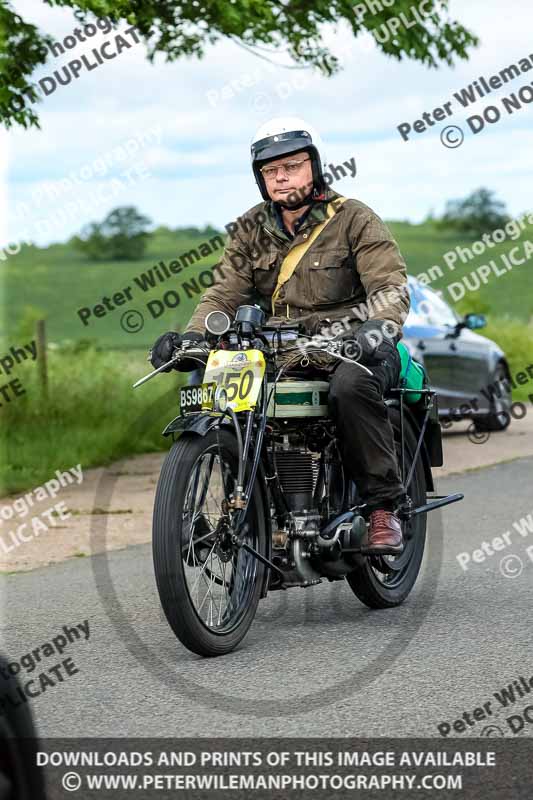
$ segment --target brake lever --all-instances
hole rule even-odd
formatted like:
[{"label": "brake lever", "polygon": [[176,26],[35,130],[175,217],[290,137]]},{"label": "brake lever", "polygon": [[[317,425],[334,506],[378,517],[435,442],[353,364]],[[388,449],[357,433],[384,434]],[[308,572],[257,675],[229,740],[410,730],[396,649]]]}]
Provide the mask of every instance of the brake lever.
[{"label": "brake lever", "polygon": [[180,360],[176,354],[171,360],[165,363],[159,367],[143,377],[133,384],[133,389],[137,388],[145,383],[167,368],[175,363]]}]

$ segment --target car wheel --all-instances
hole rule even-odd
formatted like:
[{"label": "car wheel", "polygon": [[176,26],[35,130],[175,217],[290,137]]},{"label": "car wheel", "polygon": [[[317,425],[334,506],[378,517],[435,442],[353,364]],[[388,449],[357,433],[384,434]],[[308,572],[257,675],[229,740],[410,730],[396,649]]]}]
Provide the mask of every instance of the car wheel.
[{"label": "car wheel", "polygon": [[[507,367],[504,363],[500,363],[494,372],[490,386],[495,387],[496,390],[492,396],[490,413],[485,415],[474,418],[474,424],[476,431],[484,432],[489,431],[503,431],[509,426],[511,419],[511,415],[510,411],[512,403],[512,397]],[[498,388],[500,393],[498,397]]]}]

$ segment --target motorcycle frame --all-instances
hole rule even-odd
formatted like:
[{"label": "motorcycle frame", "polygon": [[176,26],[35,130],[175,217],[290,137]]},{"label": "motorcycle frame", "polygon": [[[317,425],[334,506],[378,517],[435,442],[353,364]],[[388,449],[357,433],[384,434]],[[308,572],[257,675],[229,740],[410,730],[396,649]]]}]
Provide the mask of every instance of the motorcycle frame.
[{"label": "motorcycle frame", "polygon": [[[272,562],[272,537],[271,498],[274,502],[277,516],[284,517],[284,512],[290,517],[291,512],[287,504],[274,466],[264,445],[266,427],[268,420],[266,412],[269,403],[268,390],[268,369],[264,371],[260,401],[252,410],[238,412],[246,417],[243,423],[229,406],[223,411],[198,411],[186,413],[181,411],[163,430],[163,436],[173,436],[177,432],[203,436],[212,430],[227,426],[234,431],[238,448],[239,470],[234,498],[233,541],[244,548],[267,566],[261,591],[261,599],[267,596],[271,570],[285,577],[283,571]],[[428,424],[437,413],[436,392],[430,389],[413,390],[403,387],[390,390],[394,397],[387,404],[399,408],[401,459],[401,477],[405,480],[405,429],[406,419],[418,436],[415,453],[405,484],[406,492],[410,485],[418,458],[422,459],[428,491],[434,490],[431,466],[442,465],[442,449],[440,443],[440,425],[436,421],[439,431],[439,440],[436,448],[431,441],[435,436],[435,428],[430,436]],[[257,477],[265,514],[266,536],[266,551],[264,556],[238,537],[243,523]],[[408,520],[414,515],[427,512],[463,499],[464,494],[434,496],[430,502],[415,508],[408,506],[399,510],[398,515],[402,520]],[[423,418],[420,410],[417,415],[405,405],[406,395],[412,392],[424,396]],[[254,425],[257,430],[253,455],[246,485],[241,484],[245,476]],[[346,512],[340,512],[337,524],[346,521]],[[334,527],[335,520],[328,523],[328,527]],[[265,466],[272,473],[267,476]],[[276,379],[271,393],[275,391]],[[244,442],[241,436],[244,428]]]}]

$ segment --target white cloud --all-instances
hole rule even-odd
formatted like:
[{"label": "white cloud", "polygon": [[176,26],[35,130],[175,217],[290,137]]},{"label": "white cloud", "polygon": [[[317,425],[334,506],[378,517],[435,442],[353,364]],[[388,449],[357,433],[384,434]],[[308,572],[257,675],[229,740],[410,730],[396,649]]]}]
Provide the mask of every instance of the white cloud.
[{"label": "white cloud", "polygon": [[[324,36],[343,57],[344,69],[331,80],[311,72],[271,66],[228,41],[207,47],[205,59],[183,59],[168,65],[159,56],[153,66],[146,61],[142,44],[58,90],[39,106],[43,130],[10,132],[11,205],[29,200],[47,181],[58,180],[156,124],[161,126],[161,142],[143,148],[142,159],[152,177],[131,189],[128,199],[156,221],[174,226],[211,223],[223,225],[261,199],[249,168],[249,142],[256,128],[269,117],[284,114],[303,116],[320,129],[327,144],[328,162],[339,163],[354,155],[358,166],[357,179],[340,182],[338,190],[360,197],[384,217],[421,220],[430,208],[441,209],[446,199],[463,196],[482,184],[495,190],[515,214],[528,207],[532,174],[530,136],[532,105],[473,136],[465,127],[466,110],[449,119],[466,129],[464,146],[449,151],[439,142],[440,125],[404,143],[395,128],[403,121],[411,122],[450,99],[455,92],[481,75],[489,76],[533,51],[529,38],[533,12],[527,0],[515,0],[511,10],[495,0],[475,0],[468,5],[452,0],[450,12],[478,34],[483,42],[468,61],[435,70],[404,60],[400,62],[383,56],[369,35],[353,41],[347,27]],[[16,3],[17,10],[60,39],[77,25],[71,11],[27,0]],[[50,236],[36,237],[39,242],[62,239],[111,209],[112,203],[95,213],[68,220]],[[96,178],[77,189],[81,199],[102,187]],[[507,92],[507,88],[476,104],[475,111]],[[275,61],[287,61],[284,53],[275,53]],[[60,57],[49,68],[65,63]],[[517,88],[529,79],[515,81]]]}]

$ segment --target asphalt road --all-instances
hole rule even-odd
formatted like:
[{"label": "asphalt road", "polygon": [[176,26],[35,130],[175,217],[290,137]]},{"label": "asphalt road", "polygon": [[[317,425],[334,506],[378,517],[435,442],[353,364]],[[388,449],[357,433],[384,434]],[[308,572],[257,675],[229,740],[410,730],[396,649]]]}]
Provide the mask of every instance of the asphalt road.
[{"label": "asphalt road", "polygon": [[[533,645],[531,638],[533,603],[533,531],[523,538],[511,524],[533,512],[533,457],[440,479],[439,492],[464,491],[466,500],[428,516],[429,534],[424,569],[414,592],[402,608],[374,612],[363,607],[343,582],[273,594],[261,602],[256,620],[240,648],[224,658],[204,660],[186,651],[174,637],[160,613],[153,575],[150,546],[144,544],[92,558],[73,559],[47,568],[1,577],[5,616],[0,649],[16,660],[60,634],[63,626],[89,621],[89,638],[68,643],[63,653],[44,658],[29,678],[69,657],[79,671],[50,686],[32,702],[38,728],[42,736],[278,736],[436,736],[438,724],[449,723],[490,701],[492,714],[469,725],[458,735],[487,735],[487,725],[497,725],[506,736],[513,736],[505,718],[533,704],[533,689],[505,710],[493,694],[521,676],[533,684]],[[472,551],[508,531],[511,544],[480,561],[472,561],[465,573],[456,555]],[[526,723],[518,736],[532,736],[533,724]]]}]

